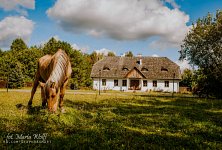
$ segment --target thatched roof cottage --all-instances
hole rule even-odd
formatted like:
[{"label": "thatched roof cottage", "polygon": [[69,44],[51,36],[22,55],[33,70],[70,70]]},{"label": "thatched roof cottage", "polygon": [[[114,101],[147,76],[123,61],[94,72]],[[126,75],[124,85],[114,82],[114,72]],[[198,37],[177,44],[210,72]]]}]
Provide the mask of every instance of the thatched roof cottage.
[{"label": "thatched roof cottage", "polygon": [[179,82],[181,79],[180,70],[179,66],[166,57],[106,57],[101,60],[95,63],[92,69],[91,76],[93,80],[93,88],[99,90],[120,90],[125,91],[130,90],[153,91],[160,91],[173,92],[171,91],[178,92],[179,90]]}]

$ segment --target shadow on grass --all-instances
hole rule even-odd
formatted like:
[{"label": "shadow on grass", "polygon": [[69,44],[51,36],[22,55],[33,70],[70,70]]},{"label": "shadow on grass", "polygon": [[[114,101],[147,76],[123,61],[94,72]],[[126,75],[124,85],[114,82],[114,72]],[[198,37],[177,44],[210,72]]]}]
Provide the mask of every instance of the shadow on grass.
[{"label": "shadow on grass", "polygon": [[44,109],[43,108],[42,106],[33,106],[35,107],[31,106],[33,107],[27,107],[28,111],[27,110],[27,114],[32,115],[36,115],[40,114],[40,111]]},{"label": "shadow on grass", "polygon": [[[2,145],[2,149],[81,149],[208,149],[206,148],[215,149],[222,147],[222,125],[221,121],[222,113],[220,112],[217,113],[208,111],[208,110],[221,108],[221,102],[200,100],[196,101],[189,98],[175,98],[171,100],[170,98],[166,101],[153,97],[142,97],[142,99],[135,98],[134,100],[124,99],[106,99],[96,102],[75,101],[68,99],[65,100],[65,106],[70,112],[60,115],[65,118],[65,120],[61,120],[60,116],[54,115],[50,117],[43,113],[40,106],[36,106],[27,111],[28,117],[20,119],[15,123],[17,127],[15,130],[8,130],[7,123],[11,121],[2,117],[0,131],[4,138],[9,132],[14,133],[28,135],[48,133],[47,140],[52,142],[45,144],[4,144]],[[75,115],[80,118],[76,120]]]},{"label": "shadow on grass", "polygon": [[[152,134],[141,134],[145,136],[135,143],[142,141],[145,142],[141,145],[147,144],[163,146],[163,147],[168,148],[180,145],[183,148],[205,148],[214,147],[217,142],[222,143],[222,120],[221,122],[222,112],[216,113],[207,111],[213,109],[221,109],[221,101],[213,101],[202,99],[195,100],[191,98],[175,98],[170,101],[161,101],[153,97],[142,100],[137,100],[133,103],[127,104],[127,100],[120,100],[120,105],[114,105],[115,109],[113,107],[112,102],[108,103],[106,102],[111,100],[100,101],[99,103],[75,102],[68,100],[66,101],[66,105],[73,108],[91,112],[93,110],[97,112],[103,113],[103,108],[111,108],[107,110],[124,119],[111,119],[115,122],[118,122],[124,126],[127,126],[133,129],[144,129],[147,133],[152,132]],[[148,137],[158,137],[153,141]],[[100,124],[105,125],[107,124],[103,120]],[[161,133],[156,132],[155,130],[161,130]],[[133,105],[136,104],[145,104],[144,105]],[[149,139],[148,141],[144,141],[143,139]],[[141,133],[139,130],[135,133]],[[137,146],[141,148],[139,143]],[[152,128],[149,127],[154,127],[154,131]],[[121,138],[124,139],[122,134]],[[125,128],[119,129],[124,130]],[[106,103],[102,103],[105,101]],[[212,145],[208,144],[211,143]]]},{"label": "shadow on grass", "polygon": [[[19,117],[15,119],[16,118],[6,118],[4,117],[0,118],[0,139],[1,137],[0,145],[0,149],[4,150],[5,149],[32,149],[47,148],[51,146],[41,142],[46,142],[41,139],[41,136],[45,134],[45,133],[49,135],[52,130],[48,126],[49,123],[47,114],[42,107],[43,106],[38,106],[28,107],[17,103],[16,108],[17,106],[17,111],[23,114]],[[45,140],[50,142],[50,138],[49,138]]]}]

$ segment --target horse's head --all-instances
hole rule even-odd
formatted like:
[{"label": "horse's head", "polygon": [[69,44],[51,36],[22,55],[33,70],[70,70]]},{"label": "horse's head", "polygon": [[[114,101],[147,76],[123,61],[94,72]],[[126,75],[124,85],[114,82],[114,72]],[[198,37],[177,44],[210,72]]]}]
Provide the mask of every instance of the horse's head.
[{"label": "horse's head", "polygon": [[58,100],[58,96],[59,94],[58,89],[55,83],[56,82],[52,82],[51,81],[44,83],[40,82],[40,85],[42,89],[41,92],[43,93],[41,94],[43,99],[46,100],[48,108],[49,111],[52,112],[56,112],[57,108]]}]

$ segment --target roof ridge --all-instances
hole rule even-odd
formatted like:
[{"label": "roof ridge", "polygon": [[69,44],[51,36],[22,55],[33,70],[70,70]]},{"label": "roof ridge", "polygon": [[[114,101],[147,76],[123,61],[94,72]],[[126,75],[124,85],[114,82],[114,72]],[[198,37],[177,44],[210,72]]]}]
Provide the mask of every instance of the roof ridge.
[{"label": "roof ridge", "polygon": [[119,58],[168,58],[170,60],[168,57],[164,56],[152,57],[154,56],[134,56],[130,57],[122,56],[104,56],[104,58],[110,58],[114,57]]},{"label": "roof ridge", "polygon": [[[120,78],[124,78],[127,73],[132,69],[135,67],[147,78],[171,79],[174,71],[176,74],[176,78],[180,79],[180,77],[179,66],[174,62],[168,58],[166,57],[156,57],[148,56],[136,57],[138,56],[133,57],[109,56],[107,56],[102,59],[94,64],[92,68],[91,77],[100,77],[98,76],[105,77]],[[162,66],[167,68],[169,70],[166,72],[162,72],[161,69]],[[105,66],[109,67],[110,71],[105,71],[103,70],[104,66]],[[142,63],[140,64],[137,63],[140,58],[142,59]],[[145,67],[149,70],[145,71],[142,71],[143,66],[144,67]],[[127,67],[129,71],[124,70],[123,67]],[[101,74],[99,72],[101,71]]]}]

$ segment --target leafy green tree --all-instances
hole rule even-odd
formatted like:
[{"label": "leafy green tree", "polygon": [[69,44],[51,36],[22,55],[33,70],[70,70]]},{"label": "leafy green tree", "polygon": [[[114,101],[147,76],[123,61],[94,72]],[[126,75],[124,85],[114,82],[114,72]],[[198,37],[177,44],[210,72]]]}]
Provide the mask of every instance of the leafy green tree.
[{"label": "leafy green tree", "polygon": [[9,83],[8,81],[9,88],[21,88],[23,85],[23,76],[21,67],[22,65],[17,59],[15,56],[16,53],[15,53],[11,51],[6,51],[2,57],[0,57],[0,76],[3,80],[7,81],[7,77],[9,76]]},{"label": "leafy green tree", "polygon": [[4,58],[2,57],[0,57],[0,77],[1,79],[5,79],[6,77],[5,78],[4,66],[5,66],[4,62]]},{"label": "leafy green tree", "polygon": [[70,56],[70,59],[72,67],[72,73],[70,83],[70,87],[73,88],[87,87],[91,86],[92,81],[91,81],[90,77],[91,67],[90,63],[87,58],[87,55],[83,55],[80,51],[76,50],[73,50]]},{"label": "leafy green tree", "polygon": [[129,51],[125,53],[125,57],[133,57],[134,56],[132,52],[133,51]]},{"label": "leafy green tree", "polygon": [[[222,92],[221,94],[222,88],[222,52],[222,38],[221,40],[222,34],[222,11],[218,11],[213,19],[213,14],[209,14],[201,19],[196,20],[198,21],[194,24],[189,32],[185,38],[181,47],[180,54],[180,59],[186,59],[192,64],[198,67],[201,71],[200,71],[203,75],[205,79],[205,83],[203,88],[209,90],[200,90],[204,93],[202,94],[210,95],[218,97],[222,97]],[[202,88],[203,84],[198,84],[200,89]],[[199,81],[201,80],[197,80],[197,82]]]},{"label": "leafy green tree", "polygon": [[0,49],[0,56],[1,58],[4,54],[3,50]]},{"label": "leafy green tree", "polygon": [[194,71],[194,73],[192,79],[192,90],[193,94],[197,94],[200,97],[209,97],[210,92],[209,85],[209,81],[207,75],[205,75],[204,71],[203,73],[204,70],[202,69],[201,69]]},{"label": "leafy green tree", "polygon": [[33,80],[35,76],[35,71],[36,73],[38,59],[42,56],[43,56],[43,52],[36,47],[32,47],[28,49],[26,49],[24,50],[19,52],[15,55],[17,60],[21,63],[21,68],[24,76],[24,80],[28,82],[33,81]]},{"label": "leafy green tree", "polygon": [[42,49],[44,54],[52,54],[56,53],[58,49],[62,49],[62,50],[66,51],[66,52],[69,56],[72,50],[72,46],[68,43],[63,41],[57,40],[53,37],[44,45],[43,49]]},{"label": "leafy green tree", "polygon": [[13,41],[10,48],[13,52],[19,52],[20,51],[28,48],[24,41],[20,38],[18,38],[14,40]]},{"label": "leafy green tree", "polygon": [[117,56],[113,53],[115,52],[108,52],[108,56],[110,57]]},{"label": "leafy green tree", "polygon": [[10,68],[8,74],[9,72],[8,87],[11,88],[20,88],[24,86],[24,78],[22,73],[21,64],[18,62],[13,62],[10,64]]},{"label": "leafy green tree", "polygon": [[[86,87],[91,87],[92,83],[90,76],[92,65],[92,60],[90,55],[84,54],[77,50],[73,50],[70,44],[66,42],[62,41],[58,41],[52,37],[41,49],[41,47],[33,46],[29,48],[23,44],[18,43],[22,43],[20,38],[13,41],[12,46],[11,45],[12,50],[1,53],[0,60],[0,78],[6,81],[8,74],[10,79],[9,82],[9,88],[18,88],[22,87],[24,82],[28,82],[33,81],[37,67],[37,62],[40,57],[46,54],[53,54],[60,48],[66,51],[67,54],[69,55],[72,66],[72,77],[70,81],[70,87],[79,87],[77,88]],[[97,59],[103,58],[99,55],[96,55]],[[22,44],[24,46],[18,46]]]},{"label": "leafy green tree", "polygon": [[[8,74],[14,73],[15,70],[22,72],[22,77],[23,81],[27,81],[29,82],[33,81],[37,67],[37,61],[43,54],[41,50],[40,50],[36,47],[32,47],[30,48],[24,49],[16,52],[12,51],[6,51],[2,57],[0,57],[0,77],[6,81],[7,79]],[[15,85],[11,86],[11,87],[15,88],[21,86],[13,86]],[[15,67],[18,63],[20,65],[16,67]],[[20,74],[18,71],[18,75],[20,76]],[[15,81],[13,78],[12,82]],[[14,75],[15,77],[15,74]]]},{"label": "leafy green tree", "polygon": [[91,65],[95,64],[95,63],[100,60],[105,56],[102,54],[98,53],[95,51],[94,51],[88,56],[90,57],[90,61]]},{"label": "leafy green tree", "polygon": [[0,49],[0,80],[4,79],[4,76],[5,72],[3,70],[4,65],[4,61],[3,56],[4,56],[4,52]]},{"label": "leafy green tree", "polygon": [[193,74],[191,70],[189,69],[185,69],[182,74],[182,79],[180,83],[180,86],[188,87],[191,88],[192,86],[192,82]]},{"label": "leafy green tree", "polygon": [[17,62],[16,58],[14,57],[12,52],[11,51],[7,51],[7,53],[6,51],[2,57],[0,57],[0,65],[1,63],[0,68],[0,76],[6,80],[8,75],[11,68],[10,69],[11,63]]},{"label": "leafy green tree", "polygon": [[67,43],[69,42],[62,41],[58,41],[58,49],[62,49],[63,50],[69,55],[72,53],[73,49],[71,45],[72,44]]},{"label": "leafy green tree", "polygon": [[45,44],[44,45],[43,49],[42,49],[44,54],[52,54],[56,53],[56,52],[58,49],[58,41],[53,37]]}]

